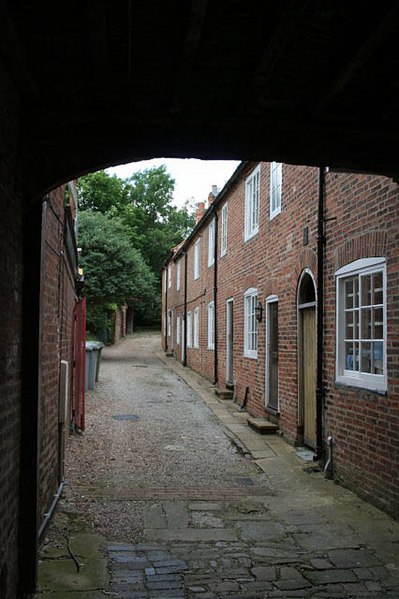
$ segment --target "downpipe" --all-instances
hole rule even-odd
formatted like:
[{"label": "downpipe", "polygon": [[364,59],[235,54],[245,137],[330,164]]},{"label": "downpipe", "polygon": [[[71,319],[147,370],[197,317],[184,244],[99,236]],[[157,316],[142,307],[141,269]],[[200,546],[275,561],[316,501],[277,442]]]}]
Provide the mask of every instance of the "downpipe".
[{"label": "downpipe", "polygon": [[331,479],[333,478],[333,451],[334,439],[332,436],[328,436],[327,441],[328,454],[328,458],[326,463],[324,467],[324,473],[326,478]]},{"label": "downpipe", "polygon": [[49,509],[44,515],[44,518],[38,532],[38,539],[40,539],[46,527],[50,520],[58,502],[61,496],[65,482],[66,481],[62,481],[58,488],[57,492],[54,496],[53,500]]}]

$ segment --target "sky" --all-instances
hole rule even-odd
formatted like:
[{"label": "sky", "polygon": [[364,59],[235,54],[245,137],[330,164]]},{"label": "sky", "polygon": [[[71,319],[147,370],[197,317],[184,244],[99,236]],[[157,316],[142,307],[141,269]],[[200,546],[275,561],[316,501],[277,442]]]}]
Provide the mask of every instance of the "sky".
[{"label": "sky", "polygon": [[206,202],[213,185],[217,185],[220,191],[240,163],[239,161],[204,160],[194,159],[173,159],[159,158],[150,160],[126,164],[106,169],[107,174],[115,174],[121,178],[127,178],[135,172],[165,164],[168,172],[175,180],[174,204],[181,208],[186,200],[194,200],[195,204],[202,201]]}]

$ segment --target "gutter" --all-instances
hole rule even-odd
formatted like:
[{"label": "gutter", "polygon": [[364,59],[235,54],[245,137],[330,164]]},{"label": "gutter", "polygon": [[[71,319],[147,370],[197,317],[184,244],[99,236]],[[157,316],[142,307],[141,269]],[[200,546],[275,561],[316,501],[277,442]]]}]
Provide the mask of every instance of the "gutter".
[{"label": "gutter", "polygon": [[319,167],[319,173],[318,214],[317,247],[317,341],[316,382],[316,449],[315,462],[323,458],[323,406],[324,398],[323,373],[324,343],[324,250],[326,239],[324,233],[325,184],[326,167]]}]

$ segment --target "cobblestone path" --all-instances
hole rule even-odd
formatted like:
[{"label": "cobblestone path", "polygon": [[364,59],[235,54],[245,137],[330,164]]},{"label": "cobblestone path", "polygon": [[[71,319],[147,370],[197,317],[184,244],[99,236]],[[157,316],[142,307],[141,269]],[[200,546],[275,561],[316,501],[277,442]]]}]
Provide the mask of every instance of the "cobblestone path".
[{"label": "cobblestone path", "polygon": [[[67,467],[68,485],[41,551],[41,577],[39,597],[95,599],[102,597],[141,599],[182,598],[193,599],[340,598],[399,598],[399,524],[317,472],[311,462],[304,461],[278,436],[260,436],[248,428],[245,413],[239,412],[233,403],[217,399],[208,383],[172,360],[159,355],[159,337],[132,337],[104,352],[99,388],[88,397],[88,428],[82,436],[72,438]],[[83,564],[78,573],[73,570],[71,553]],[[63,576],[54,568],[57,561],[64,566]],[[66,550],[61,534],[70,541]]]}]

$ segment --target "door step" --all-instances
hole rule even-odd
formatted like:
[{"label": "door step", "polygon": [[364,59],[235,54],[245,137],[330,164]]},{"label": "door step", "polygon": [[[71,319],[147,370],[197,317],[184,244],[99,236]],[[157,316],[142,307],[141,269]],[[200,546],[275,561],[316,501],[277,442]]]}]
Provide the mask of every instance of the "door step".
[{"label": "door step", "polygon": [[215,388],[214,391],[217,397],[224,400],[230,400],[232,399],[234,394],[233,390],[225,389]]},{"label": "door step", "polygon": [[255,418],[249,416],[247,419],[248,426],[255,430],[257,432],[261,434],[275,434],[278,430],[278,426],[275,424],[265,419],[261,418]]}]

